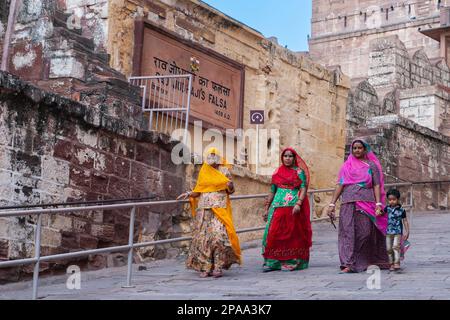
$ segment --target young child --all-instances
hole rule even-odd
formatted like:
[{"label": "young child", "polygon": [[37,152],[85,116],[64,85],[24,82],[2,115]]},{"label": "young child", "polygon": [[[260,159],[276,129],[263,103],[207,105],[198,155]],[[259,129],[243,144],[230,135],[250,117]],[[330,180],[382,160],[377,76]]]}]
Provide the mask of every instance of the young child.
[{"label": "young child", "polygon": [[399,202],[400,198],[400,193],[397,189],[392,189],[387,192],[388,206],[385,207],[384,211],[388,216],[388,224],[387,229],[386,244],[390,265],[390,271],[400,270],[401,247],[403,241],[407,241],[409,234],[409,224],[406,216],[406,212]]}]

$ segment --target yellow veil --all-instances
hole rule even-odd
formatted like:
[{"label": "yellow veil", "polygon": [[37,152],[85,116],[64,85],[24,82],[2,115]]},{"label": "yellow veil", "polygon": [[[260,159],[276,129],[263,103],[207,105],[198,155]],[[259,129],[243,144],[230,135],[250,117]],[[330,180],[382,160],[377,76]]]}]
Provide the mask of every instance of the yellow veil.
[{"label": "yellow veil", "polygon": [[[204,161],[199,173],[196,185],[192,192],[202,193],[222,191],[227,189],[227,184],[230,180],[221,172],[208,164]],[[227,195],[227,208],[211,208],[214,214],[225,227],[232,247],[235,254],[238,258],[241,264],[241,251],[238,237],[233,224],[231,202],[228,193]],[[190,201],[192,215],[195,217],[199,199],[190,197],[189,201]],[[217,148],[209,148],[205,156],[212,154],[220,155]],[[219,164],[231,167],[222,156]]]}]

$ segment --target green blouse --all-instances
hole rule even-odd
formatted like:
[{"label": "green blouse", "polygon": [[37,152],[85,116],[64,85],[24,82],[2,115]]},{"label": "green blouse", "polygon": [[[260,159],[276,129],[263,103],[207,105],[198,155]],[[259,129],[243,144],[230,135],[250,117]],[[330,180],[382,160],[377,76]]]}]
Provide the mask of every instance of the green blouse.
[{"label": "green blouse", "polygon": [[[274,198],[271,204],[271,208],[282,207],[290,207],[295,206],[296,202],[298,201],[298,197],[299,189],[290,189],[280,188],[273,184],[271,186],[271,192],[275,194]],[[302,169],[299,173],[299,177],[302,181],[300,188],[306,188],[306,175]]]}]

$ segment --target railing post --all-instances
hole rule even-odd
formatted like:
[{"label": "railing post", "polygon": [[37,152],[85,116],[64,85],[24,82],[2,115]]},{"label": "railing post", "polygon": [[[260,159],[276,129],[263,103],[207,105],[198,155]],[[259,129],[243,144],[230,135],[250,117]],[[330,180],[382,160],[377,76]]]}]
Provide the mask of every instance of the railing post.
[{"label": "railing post", "polygon": [[40,253],[41,237],[42,215],[42,213],[39,213],[38,216],[37,224],[35,232],[35,257],[37,260],[35,264],[33,275],[33,287],[32,300],[36,300],[38,296],[38,282],[39,278],[40,260]]},{"label": "railing post", "polygon": [[185,144],[186,146],[187,141],[187,137],[189,125],[189,121],[190,105],[191,98],[192,82],[192,75],[189,75],[188,78],[189,78],[188,87],[187,105],[186,108],[186,122],[184,132],[183,140],[183,144]]},{"label": "railing post", "polygon": [[132,270],[133,258],[134,230],[135,220],[135,215],[136,207],[134,206],[131,211],[130,216],[129,236],[129,240],[128,245],[129,245],[128,258],[127,265],[128,263],[127,272],[127,278],[126,285],[121,287],[124,288],[132,288],[135,286],[131,285]]},{"label": "railing post", "polygon": [[309,195],[310,212],[310,221],[314,220],[313,219],[314,211],[314,194],[311,192]]},{"label": "railing post", "polygon": [[411,184],[410,189],[410,220],[410,228],[412,227],[413,221],[413,210],[414,200],[413,198],[414,192],[413,188],[414,186],[415,185]]}]

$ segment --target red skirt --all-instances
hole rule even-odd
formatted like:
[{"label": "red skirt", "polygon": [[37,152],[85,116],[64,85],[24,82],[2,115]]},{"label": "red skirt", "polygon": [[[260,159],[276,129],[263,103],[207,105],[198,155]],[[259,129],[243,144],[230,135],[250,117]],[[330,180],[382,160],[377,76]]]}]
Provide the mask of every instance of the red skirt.
[{"label": "red skirt", "polygon": [[309,253],[312,242],[312,231],[310,219],[310,208],[308,199],[306,198],[301,207],[301,211],[293,216],[292,212],[294,207],[283,207],[275,208],[271,220],[266,240],[266,244],[263,255],[264,258],[278,260],[282,261],[286,260],[299,259],[309,261]]}]

